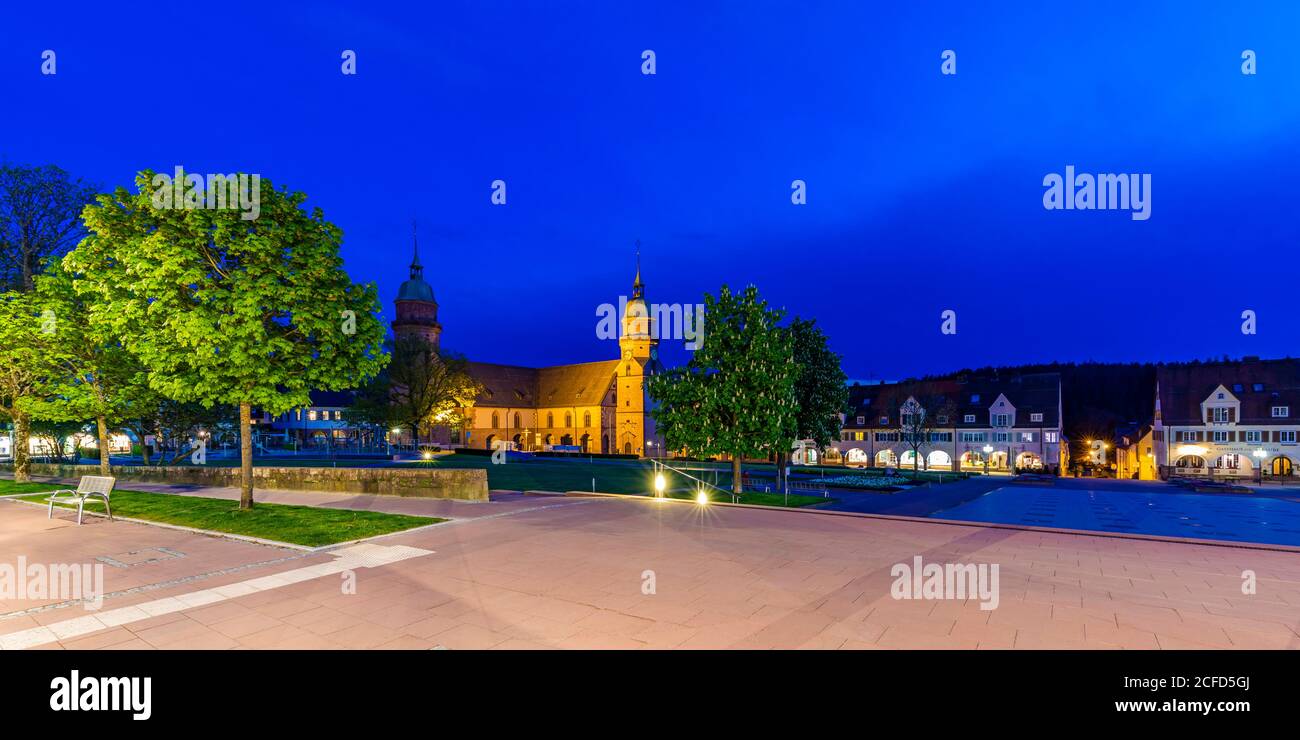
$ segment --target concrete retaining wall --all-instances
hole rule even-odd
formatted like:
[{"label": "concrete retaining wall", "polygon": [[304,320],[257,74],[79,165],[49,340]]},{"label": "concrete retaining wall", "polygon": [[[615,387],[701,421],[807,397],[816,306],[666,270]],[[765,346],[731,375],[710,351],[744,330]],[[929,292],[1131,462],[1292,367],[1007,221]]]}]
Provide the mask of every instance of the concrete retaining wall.
[{"label": "concrete retaining wall", "polygon": [[[254,488],[356,493],[476,501],[488,501],[487,471],[480,469],[450,469],[444,470],[376,468],[254,467]],[[240,468],[174,466],[154,467],[132,466],[114,466],[112,470],[122,488],[129,481],[170,484],[223,487],[239,487],[241,480]],[[99,465],[46,464],[32,462],[30,466],[30,475],[75,479],[85,475],[98,475]],[[12,471],[12,464],[0,466]]]}]

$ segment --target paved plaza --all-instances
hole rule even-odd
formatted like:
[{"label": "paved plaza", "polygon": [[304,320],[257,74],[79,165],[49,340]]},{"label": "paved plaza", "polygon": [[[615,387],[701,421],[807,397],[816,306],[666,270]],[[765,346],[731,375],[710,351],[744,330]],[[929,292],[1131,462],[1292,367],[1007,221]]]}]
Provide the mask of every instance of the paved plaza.
[{"label": "paved plaza", "polygon": [[[324,551],[289,549],[98,517],[78,528],[72,515],[0,499],[0,563],[104,563],[106,598],[98,611],[53,600],[0,600],[0,649],[116,648],[347,648],[476,649],[573,648],[1300,648],[1300,553],[1281,549],[1230,547],[848,515],[614,498],[565,498],[496,493],[492,502],[479,504],[361,496],[330,500],[331,505],[453,517],[451,522]],[[1000,571],[998,608],[982,610],[977,599],[895,600],[891,568],[919,556],[927,563],[997,563]],[[261,500],[300,503],[305,494],[270,492]],[[1244,572],[1253,571],[1254,594],[1243,594]]]}]

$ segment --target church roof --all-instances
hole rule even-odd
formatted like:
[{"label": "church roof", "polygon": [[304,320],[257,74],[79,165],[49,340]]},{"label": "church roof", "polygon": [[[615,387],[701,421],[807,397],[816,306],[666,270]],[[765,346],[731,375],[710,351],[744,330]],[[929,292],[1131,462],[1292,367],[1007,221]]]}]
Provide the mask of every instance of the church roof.
[{"label": "church roof", "polygon": [[536,368],[477,362],[469,362],[468,372],[485,387],[476,402],[477,406],[494,407],[537,408],[552,406],[601,405],[612,386],[619,360],[604,361]]}]

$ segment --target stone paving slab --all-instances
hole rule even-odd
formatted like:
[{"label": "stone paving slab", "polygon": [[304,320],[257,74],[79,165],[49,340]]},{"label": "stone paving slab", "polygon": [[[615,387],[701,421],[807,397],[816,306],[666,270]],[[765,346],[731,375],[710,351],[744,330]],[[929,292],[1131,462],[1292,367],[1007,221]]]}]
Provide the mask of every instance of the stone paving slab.
[{"label": "stone paving slab", "polygon": [[[396,648],[505,649],[572,648],[943,648],[988,649],[1093,648],[1300,648],[1300,555],[1285,552],[1092,536],[624,499],[532,497],[506,512],[374,539],[379,548],[407,547],[430,553],[355,571],[355,594],[343,590],[338,571],[240,595],[240,583],[332,561],[329,552],[151,592],[135,603],[189,595],[224,584],[234,589],[230,597],[91,631],[60,628],[58,622],[84,616],[80,609],[0,621],[0,634],[38,624],[70,635],[36,647],[91,648]],[[178,574],[202,557],[207,569],[223,563],[255,562],[276,549],[123,522],[48,525],[41,509],[0,501],[0,563],[22,552],[51,558],[166,547],[188,553],[186,558],[152,561],[135,567],[144,581]],[[978,600],[897,600],[891,597],[892,567],[920,555],[926,563],[982,563],[999,565],[1000,599],[996,610],[981,609]],[[1255,595],[1242,594],[1243,570],[1255,572]],[[0,611],[31,606],[10,601]],[[127,573],[105,575],[126,584]]]}]

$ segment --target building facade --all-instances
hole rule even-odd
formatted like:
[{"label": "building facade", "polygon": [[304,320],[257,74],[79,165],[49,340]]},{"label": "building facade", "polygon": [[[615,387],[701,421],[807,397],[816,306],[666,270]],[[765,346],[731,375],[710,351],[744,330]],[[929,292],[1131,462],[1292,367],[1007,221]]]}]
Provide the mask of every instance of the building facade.
[{"label": "building facade", "polygon": [[1249,357],[1237,362],[1163,366],[1157,369],[1153,438],[1155,458],[1161,477],[1182,476],[1293,478],[1300,451],[1300,360],[1265,360]]},{"label": "building facade", "polygon": [[[638,267],[621,323],[617,359],[536,368],[524,366],[470,361],[468,370],[484,388],[471,407],[463,409],[464,423],[460,428],[434,429],[432,440],[446,446],[491,449],[500,442],[510,449],[530,451],[560,450],[578,452],[644,456],[660,450],[644,381],[659,369],[658,346]],[[401,285],[395,304],[396,317],[392,324],[395,337],[416,336],[438,347],[442,331],[433,290],[424,279],[417,249],[408,280]]]},{"label": "building facade", "polygon": [[[1068,447],[1063,436],[1060,375],[1054,372],[983,377],[958,376],[949,378],[898,383],[849,386],[850,407],[843,417],[841,439],[825,450],[827,462],[841,461],[845,464],[949,471],[1008,472],[1018,469],[1058,473],[1067,466]],[[916,450],[908,440],[909,435],[920,439]],[[918,421],[918,413],[928,418]]]}]

